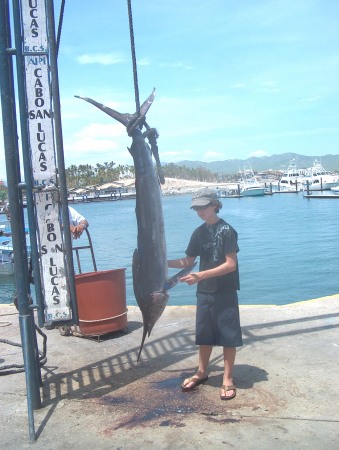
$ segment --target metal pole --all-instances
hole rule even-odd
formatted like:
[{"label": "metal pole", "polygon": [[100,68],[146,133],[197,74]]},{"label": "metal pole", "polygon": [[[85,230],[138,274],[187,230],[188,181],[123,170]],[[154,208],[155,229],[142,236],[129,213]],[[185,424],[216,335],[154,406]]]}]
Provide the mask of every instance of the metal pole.
[{"label": "metal pole", "polygon": [[69,287],[72,311],[72,318],[74,323],[78,323],[78,314],[76,298],[76,293],[74,277],[75,273],[74,271],[72,247],[68,209],[66,174],[65,168],[63,142],[60,100],[57,61],[57,49],[55,35],[55,24],[53,0],[46,0],[47,30],[48,28],[50,60],[51,76],[55,130],[56,150],[58,166],[58,171],[60,186],[60,198],[62,206],[62,220],[64,232],[66,265],[68,274]]},{"label": "metal pole", "polygon": [[34,421],[33,408],[41,406],[39,387],[38,363],[36,359],[37,352],[34,343],[34,330],[31,311],[29,305],[29,292],[27,278],[27,252],[24,243],[25,238],[24,219],[20,186],[20,174],[15,107],[13,72],[12,60],[8,52],[10,45],[10,26],[8,0],[0,0],[0,79],[2,114],[4,134],[4,142],[8,183],[8,194],[11,217],[11,225],[14,253],[15,282],[17,293],[20,327],[25,368],[30,440],[35,441]]},{"label": "metal pole", "polygon": [[[40,326],[44,324],[43,313],[44,309],[42,287],[40,273],[35,214],[35,210],[33,198],[33,188],[32,171],[29,152],[29,141],[27,125],[27,113],[25,90],[25,79],[24,74],[25,72],[22,49],[23,41],[21,33],[21,26],[19,6],[18,2],[13,1],[13,17],[15,36],[15,50],[13,50],[16,58],[18,94],[20,112],[20,116],[22,151],[22,155],[25,178],[25,182],[18,185],[19,189],[25,189],[27,206],[27,213],[29,229],[31,251],[32,265],[34,277],[35,293],[36,304],[34,306],[37,311],[38,321]],[[34,326],[34,316],[33,307],[30,310],[32,325],[32,338],[35,349],[36,375],[38,379],[38,385],[42,386],[42,379],[39,361],[39,355],[37,338]],[[41,407],[41,401],[40,394],[36,392],[33,402],[33,407],[36,409]],[[30,284],[28,274],[27,263],[26,266],[26,276],[28,293],[30,293]],[[27,252],[25,235],[23,235],[23,245]],[[27,262],[27,253],[25,260]]]},{"label": "metal pole", "polygon": [[[23,56],[23,40],[21,32],[21,22],[20,5],[18,0],[13,0],[13,16],[15,43],[15,49],[17,73],[17,77],[18,95],[20,110],[21,138],[23,159],[27,183],[19,183],[20,177],[19,156],[18,159],[18,189],[27,188],[26,192],[27,208],[32,255],[33,268],[36,285],[36,297],[39,306],[38,311],[38,318],[41,319],[43,311],[43,305],[38,257],[36,230],[34,215],[34,207],[32,193],[32,180],[30,171],[31,167],[29,159],[29,142],[27,126],[27,111],[25,91],[25,80],[24,76],[25,70]],[[35,371],[35,375],[30,382],[37,381],[39,387],[42,384],[37,341],[34,325],[34,320],[33,309],[30,308],[31,322],[32,341],[35,348],[35,356],[34,360],[36,365]],[[34,410],[41,407],[41,399],[38,387],[33,386],[35,393],[32,401]],[[30,295],[30,286],[28,278],[27,258],[27,254],[25,234],[23,234],[23,245],[26,252],[25,262],[27,289]],[[28,364],[34,364],[32,359]],[[15,94],[13,90],[13,99]]]}]

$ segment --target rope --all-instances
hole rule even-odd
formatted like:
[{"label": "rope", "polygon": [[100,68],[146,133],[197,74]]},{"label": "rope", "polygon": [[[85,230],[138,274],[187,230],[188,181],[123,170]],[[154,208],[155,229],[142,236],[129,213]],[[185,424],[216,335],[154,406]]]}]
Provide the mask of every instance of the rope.
[{"label": "rope", "polygon": [[57,39],[57,43],[56,41],[57,48],[56,53],[58,57],[60,43],[62,27],[63,21],[65,4],[65,0],[62,0],[61,6],[60,9],[59,22],[58,26]]},{"label": "rope", "polygon": [[136,110],[138,117],[140,114],[140,108],[139,91],[138,84],[137,67],[135,51],[134,37],[132,13],[131,0],[127,0],[128,9],[129,25],[130,36],[131,48],[132,59],[133,69],[134,86],[135,96]]},{"label": "rope", "polygon": [[143,137],[148,139],[149,143],[151,147],[151,151],[155,159],[156,163],[157,173],[160,184],[164,184],[165,183],[165,179],[163,173],[159,156],[157,141],[157,138],[160,136],[155,128],[148,127],[150,126],[145,122],[144,121],[145,128],[146,126],[146,130],[143,134]]},{"label": "rope", "polygon": [[[25,368],[24,364],[11,364],[13,365],[0,366],[0,376],[24,372]],[[39,356],[40,354],[39,361],[39,366],[41,367],[48,361],[46,356],[47,352],[47,337],[36,324],[35,326],[36,331],[43,337],[43,351],[38,350]],[[22,345],[5,339],[0,339],[0,342],[6,344],[18,347],[22,347]]]},{"label": "rope", "polygon": [[144,133],[144,137],[147,137],[151,146],[151,150],[154,157],[156,161],[157,172],[159,181],[161,184],[165,184],[165,179],[163,173],[159,157],[157,142],[158,134],[156,129],[149,127],[144,119],[145,118],[140,118],[140,109],[139,90],[138,85],[137,66],[136,59],[134,38],[133,23],[132,13],[131,0],[127,0],[128,7],[129,25],[131,48],[133,71],[134,82],[135,100],[136,106],[137,118],[134,122],[131,127],[128,131],[128,135],[131,136],[133,127],[133,131],[138,125],[141,130],[144,125],[146,128],[146,132]]},{"label": "rope", "polygon": [[96,322],[100,322],[115,319],[124,316],[126,313],[127,315],[127,309],[126,311],[118,315],[111,317],[109,317],[101,319],[91,320],[87,320],[79,319],[79,322],[89,323]]}]

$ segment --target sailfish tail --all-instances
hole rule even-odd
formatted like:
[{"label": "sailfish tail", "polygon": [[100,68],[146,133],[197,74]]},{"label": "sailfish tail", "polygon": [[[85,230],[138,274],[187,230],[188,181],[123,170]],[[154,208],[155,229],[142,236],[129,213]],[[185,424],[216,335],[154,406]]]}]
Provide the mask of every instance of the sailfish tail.
[{"label": "sailfish tail", "polygon": [[83,97],[75,95],[76,98],[84,99],[83,100],[92,104],[107,114],[111,117],[123,124],[126,128],[130,135],[133,128],[134,129],[136,125],[140,123],[141,119],[145,119],[144,118],[147,112],[152,104],[155,97],[155,87],[152,92],[149,96],[143,103],[140,107],[140,115],[136,112],[133,114],[125,113],[121,113],[98,102],[92,99],[87,97]]}]

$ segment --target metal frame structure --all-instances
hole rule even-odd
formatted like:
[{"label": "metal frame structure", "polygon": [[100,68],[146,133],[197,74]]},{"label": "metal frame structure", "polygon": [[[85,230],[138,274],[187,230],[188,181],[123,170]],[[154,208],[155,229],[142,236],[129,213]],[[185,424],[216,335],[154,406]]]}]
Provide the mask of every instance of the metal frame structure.
[{"label": "metal frame structure", "polygon": [[[43,289],[40,275],[39,250],[37,239],[36,214],[34,199],[34,187],[29,146],[29,138],[27,124],[27,111],[26,88],[24,76],[24,57],[22,28],[21,5],[24,0],[12,0],[12,21],[10,15],[9,0],[0,0],[0,81],[1,101],[9,203],[14,254],[15,282],[19,314],[19,320],[26,380],[29,433],[31,443],[36,440],[33,411],[42,407],[40,389],[42,382],[34,320],[34,310],[36,310],[40,327],[45,325]],[[67,270],[67,282],[71,304],[72,318],[67,324],[78,324],[78,319],[72,250],[72,243],[69,227],[66,178],[64,160],[57,60],[57,48],[55,35],[54,12],[53,0],[45,0],[50,68],[50,77],[53,106],[53,116],[59,184],[56,188],[60,199],[63,229],[65,266]],[[36,297],[36,304],[32,304],[29,285],[27,247],[26,247],[23,202],[23,190],[25,190],[27,202],[27,213],[30,236]],[[20,114],[21,147],[24,171],[24,183],[21,178],[18,136],[17,114],[15,106],[15,88],[13,62],[14,55],[16,60],[17,76],[17,86]],[[15,49],[11,43],[11,24],[14,25]]]}]

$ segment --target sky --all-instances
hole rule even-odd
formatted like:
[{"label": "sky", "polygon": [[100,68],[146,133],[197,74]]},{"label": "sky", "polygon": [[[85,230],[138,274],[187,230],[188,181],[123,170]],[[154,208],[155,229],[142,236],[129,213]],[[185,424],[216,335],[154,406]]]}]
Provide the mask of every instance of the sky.
[{"label": "sky", "polygon": [[[158,145],[162,164],[185,160],[214,161],[262,156],[293,152],[314,157],[339,153],[339,0],[132,0],[135,46],[137,60],[140,103],[144,101],[155,86],[156,97],[147,117],[148,124],[159,131]],[[127,0],[71,1],[66,0],[58,61],[65,166],[111,162],[132,165],[133,161],[127,149],[132,143],[123,126],[95,107],[74,97],[78,95],[89,97],[121,112],[132,113],[136,110],[129,31]],[[0,133],[0,179],[6,179],[2,127]],[[55,16],[58,21],[60,1],[55,0]]]}]

